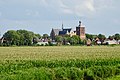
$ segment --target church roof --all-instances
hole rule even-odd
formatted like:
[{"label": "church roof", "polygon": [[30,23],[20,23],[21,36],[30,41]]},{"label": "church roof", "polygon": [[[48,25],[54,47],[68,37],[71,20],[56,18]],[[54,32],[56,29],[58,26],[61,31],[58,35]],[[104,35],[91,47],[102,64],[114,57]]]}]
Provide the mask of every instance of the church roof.
[{"label": "church roof", "polygon": [[67,32],[68,31],[59,31],[59,35],[65,35]]},{"label": "church roof", "polygon": [[70,33],[72,29],[73,28],[65,28],[67,29],[63,29],[62,31],[59,31],[59,35],[63,35],[67,34],[68,31]]},{"label": "church roof", "polygon": [[71,28],[67,28],[62,30],[66,32],[68,31],[70,34],[70,31],[73,29]]},{"label": "church roof", "polygon": [[59,35],[59,31],[61,31],[61,29],[53,29],[54,33],[57,35]]}]

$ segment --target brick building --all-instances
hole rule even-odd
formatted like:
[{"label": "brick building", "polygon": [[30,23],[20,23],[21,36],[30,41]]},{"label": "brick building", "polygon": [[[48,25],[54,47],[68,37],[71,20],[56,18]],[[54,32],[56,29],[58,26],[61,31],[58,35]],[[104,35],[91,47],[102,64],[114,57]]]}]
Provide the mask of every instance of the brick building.
[{"label": "brick building", "polygon": [[76,35],[80,36],[80,37],[83,41],[86,37],[85,32],[85,26],[82,25],[81,21],[79,21],[79,26],[76,27]]},{"label": "brick building", "polygon": [[63,23],[62,25],[62,29],[52,29],[51,33],[50,34],[51,39],[54,40],[55,40],[55,36],[60,36],[69,35],[71,38],[74,34],[75,35],[81,36],[80,37],[83,41],[86,37],[85,32],[85,28],[82,24],[80,20],[79,23],[79,24],[76,28],[76,30],[74,30],[71,28],[63,28]]}]

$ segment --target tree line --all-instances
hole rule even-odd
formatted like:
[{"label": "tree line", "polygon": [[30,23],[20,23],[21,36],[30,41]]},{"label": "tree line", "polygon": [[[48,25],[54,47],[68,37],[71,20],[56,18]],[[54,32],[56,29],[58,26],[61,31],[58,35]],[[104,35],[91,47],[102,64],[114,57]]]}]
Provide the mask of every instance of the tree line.
[{"label": "tree line", "polygon": [[14,46],[12,45],[21,46],[30,46],[38,42],[35,41],[35,39],[39,39],[43,37],[44,38],[49,36],[46,34],[45,33],[42,37],[40,34],[35,34],[34,32],[25,30],[16,30],[18,31],[12,30],[10,30],[3,34],[3,38],[2,36],[3,42],[1,44],[1,45],[6,46]]},{"label": "tree line", "polygon": [[[29,46],[36,45],[40,40],[41,39],[46,40],[50,43],[47,45],[53,45],[52,42],[53,42],[48,34],[43,34],[42,36],[39,34],[35,34],[34,32],[25,30],[10,30],[5,33],[4,34],[2,38],[3,40],[4,41],[0,43],[1,46],[14,46],[12,45],[19,46]],[[98,38],[101,42],[101,43],[104,42],[105,39],[114,40],[112,39],[119,40],[120,40],[120,34],[116,34],[108,37],[108,39],[105,35],[101,34],[97,35],[90,34],[86,34],[86,38],[85,40],[81,40],[79,36],[75,35],[71,37],[68,35],[60,36],[56,36],[54,42],[57,42],[57,45],[86,45],[88,39],[90,40],[92,44],[95,44],[96,39]]]}]

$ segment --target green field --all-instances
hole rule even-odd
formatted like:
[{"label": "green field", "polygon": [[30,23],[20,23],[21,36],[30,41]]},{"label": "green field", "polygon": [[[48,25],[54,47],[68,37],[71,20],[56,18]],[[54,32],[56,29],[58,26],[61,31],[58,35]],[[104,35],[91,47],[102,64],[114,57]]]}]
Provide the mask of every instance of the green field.
[{"label": "green field", "polygon": [[91,47],[87,47],[83,46],[84,47],[76,46],[59,46],[57,47],[0,47],[0,60],[61,60],[76,59],[115,59],[120,58],[120,46],[113,47],[101,46],[93,47],[95,46]]},{"label": "green field", "polygon": [[93,46],[89,47],[85,46],[56,46],[52,47],[44,46],[42,47],[0,47],[0,80],[44,80],[105,80],[109,79],[111,80],[110,77],[113,77],[114,79],[114,76],[120,75],[120,46],[113,46],[115,47],[109,46]]}]

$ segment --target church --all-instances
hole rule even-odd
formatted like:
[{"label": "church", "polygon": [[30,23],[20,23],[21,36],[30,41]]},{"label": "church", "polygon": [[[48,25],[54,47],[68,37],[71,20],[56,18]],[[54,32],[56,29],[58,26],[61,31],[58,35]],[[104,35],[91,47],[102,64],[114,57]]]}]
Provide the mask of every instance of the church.
[{"label": "church", "polygon": [[85,32],[85,26],[82,25],[81,21],[79,21],[79,24],[76,28],[76,30],[74,30],[71,28],[64,28],[62,23],[62,29],[52,29],[50,35],[51,39],[54,40],[55,40],[55,37],[58,36],[62,36],[69,35],[71,38],[74,34],[75,35],[81,36],[80,37],[83,41],[86,37]]}]

